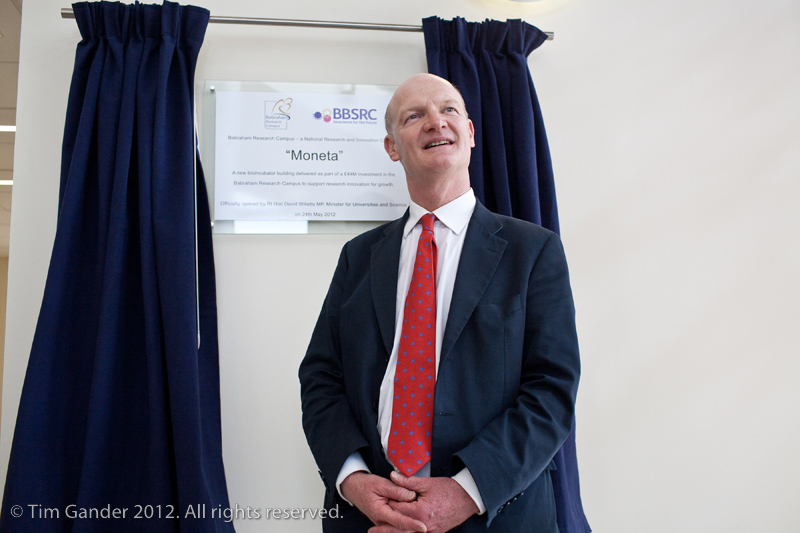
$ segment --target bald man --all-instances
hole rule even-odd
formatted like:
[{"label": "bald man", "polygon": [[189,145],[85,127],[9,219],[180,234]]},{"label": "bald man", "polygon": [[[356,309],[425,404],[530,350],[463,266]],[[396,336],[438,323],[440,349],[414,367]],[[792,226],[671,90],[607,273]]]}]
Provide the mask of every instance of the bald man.
[{"label": "bald man", "polygon": [[387,108],[385,148],[390,158],[403,164],[412,204],[402,218],[358,236],[345,245],[300,371],[304,431],[326,487],[325,508],[338,508],[338,517],[323,520],[324,532],[445,532],[457,527],[460,532],[558,532],[550,470],[555,468],[552,459],[571,430],[580,368],[572,298],[565,257],[558,236],[534,224],[490,213],[473,196],[468,169],[475,134],[461,95],[446,79],[419,73],[399,86]]}]

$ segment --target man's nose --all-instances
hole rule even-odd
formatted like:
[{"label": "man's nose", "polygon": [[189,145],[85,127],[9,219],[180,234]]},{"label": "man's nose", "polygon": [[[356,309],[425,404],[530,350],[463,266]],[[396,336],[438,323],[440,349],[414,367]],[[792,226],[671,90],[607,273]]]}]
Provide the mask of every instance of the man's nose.
[{"label": "man's nose", "polygon": [[446,126],[446,122],[441,114],[437,112],[430,112],[426,114],[425,121],[425,127],[426,131],[431,131],[435,130],[440,129]]}]

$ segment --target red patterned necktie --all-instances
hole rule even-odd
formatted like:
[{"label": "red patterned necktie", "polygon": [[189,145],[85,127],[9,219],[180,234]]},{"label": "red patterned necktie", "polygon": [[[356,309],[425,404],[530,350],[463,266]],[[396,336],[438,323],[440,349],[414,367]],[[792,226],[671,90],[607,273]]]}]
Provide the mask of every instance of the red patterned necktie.
[{"label": "red patterned necktie", "polygon": [[407,476],[413,475],[430,460],[435,383],[436,311],[436,273],[437,255],[434,228],[435,215],[429,213],[421,217],[422,231],[418,244],[411,282],[405,302],[394,382],[394,395],[392,409],[392,420],[388,445],[389,459],[400,472]]}]

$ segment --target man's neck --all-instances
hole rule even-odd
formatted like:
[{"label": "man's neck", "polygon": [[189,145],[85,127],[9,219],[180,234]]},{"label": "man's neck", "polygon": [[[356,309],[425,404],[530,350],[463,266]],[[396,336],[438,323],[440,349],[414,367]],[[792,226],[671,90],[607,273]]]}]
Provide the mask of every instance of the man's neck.
[{"label": "man's neck", "polygon": [[410,196],[413,201],[431,213],[440,207],[447,204],[466,193],[470,188],[469,178],[467,174],[466,179],[462,178],[458,180],[423,181],[421,184],[416,181],[408,180],[408,187]]}]

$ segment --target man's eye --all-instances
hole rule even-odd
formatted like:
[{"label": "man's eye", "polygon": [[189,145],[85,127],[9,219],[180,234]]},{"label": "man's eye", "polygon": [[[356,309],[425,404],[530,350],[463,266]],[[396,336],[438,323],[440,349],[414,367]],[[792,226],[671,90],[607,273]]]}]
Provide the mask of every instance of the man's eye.
[{"label": "man's eye", "polygon": [[415,113],[414,114],[410,114],[408,117],[408,120],[412,120],[418,118],[419,115]]},{"label": "man's eye", "polygon": [[449,112],[456,112],[456,109],[453,107],[448,107],[444,109],[446,110],[444,111]]}]

